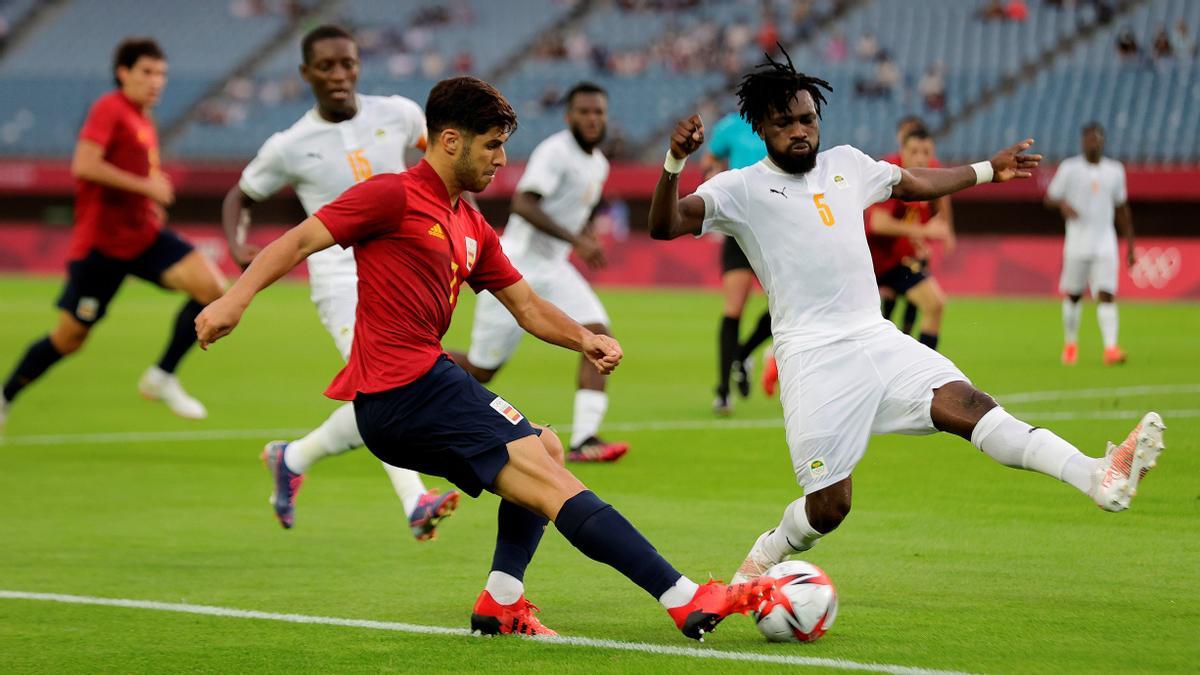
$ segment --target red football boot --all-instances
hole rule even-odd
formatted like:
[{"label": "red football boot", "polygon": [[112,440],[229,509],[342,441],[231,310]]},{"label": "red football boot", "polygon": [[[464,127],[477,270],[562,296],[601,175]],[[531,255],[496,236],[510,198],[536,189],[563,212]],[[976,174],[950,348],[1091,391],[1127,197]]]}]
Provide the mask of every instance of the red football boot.
[{"label": "red football boot", "polygon": [[615,462],[625,455],[629,449],[629,444],[623,442],[609,443],[595,436],[591,436],[579,446],[568,453],[567,460],[571,462]]},{"label": "red football boot", "polygon": [[779,376],[777,362],[773,354],[766,357],[764,364],[762,376],[762,384],[765,394],[769,397],[774,396],[778,383]]},{"label": "red football boot", "polygon": [[719,581],[710,581],[701,585],[689,603],[667,611],[686,637],[703,641],[704,635],[713,631],[718,623],[731,614],[738,613],[745,614],[755,610],[770,597],[775,582],[773,578],[762,576],[743,583],[727,585]]},{"label": "red football boot", "polygon": [[541,611],[522,595],[515,603],[508,605],[501,605],[496,602],[486,588],[480,595],[475,604],[471,617],[471,630],[485,635],[510,634],[537,636],[554,636],[558,634],[542,624],[533,613]]}]

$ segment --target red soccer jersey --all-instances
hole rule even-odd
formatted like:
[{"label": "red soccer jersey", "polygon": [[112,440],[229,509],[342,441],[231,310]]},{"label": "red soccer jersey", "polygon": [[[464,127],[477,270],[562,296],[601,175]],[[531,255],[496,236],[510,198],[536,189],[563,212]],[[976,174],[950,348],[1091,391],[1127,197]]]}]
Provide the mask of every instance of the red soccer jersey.
[{"label": "red soccer jersey", "polygon": [[[68,256],[72,261],[84,258],[92,248],[109,257],[125,260],[135,258],[154,242],[163,223],[151,200],[142,195],[101,185],[92,181],[76,180],[75,225]],[[123,170],[141,176],[148,176],[159,167],[159,150],[156,130],[152,121],[119,90],[100,97],[92,106],[80,132],[79,139],[95,142],[104,148],[103,160]]]},{"label": "red soccer jersey", "polygon": [[[903,262],[906,257],[915,257],[915,248],[909,238],[875,234],[871,232],[870,221],[872,214],[877,210],[883,210],[899,220],[909,223],[926,223],[932,218],[933,212],[930,202],[903,202],[898,199],[890,199],[884,202],[870,206],[866,215],[868,245],[871,251],[874,270],[877,277],[893,267]],[[899,153],[895,153],[884,157],[884,161],[903,167]],[[931,158],[929,168],[941,168],[936,158]]]},{"label": "red soccer jersey", "polygon": [[447,330],[464,280],[475,292],[504,289],[522,278],[503,252],[493,229],[476,210],[462,200],[452,208],[446,187],[434,169],[423,159],[417,166],[399,174],[381,174],[356,185],[315,213],[341,247],[353,247],[359,277],[355,332],[349,361],[325,392],[329,398],[352,401],[357,394],[386,391],[413,382],[429,370],[442,352],[441,339]]}]

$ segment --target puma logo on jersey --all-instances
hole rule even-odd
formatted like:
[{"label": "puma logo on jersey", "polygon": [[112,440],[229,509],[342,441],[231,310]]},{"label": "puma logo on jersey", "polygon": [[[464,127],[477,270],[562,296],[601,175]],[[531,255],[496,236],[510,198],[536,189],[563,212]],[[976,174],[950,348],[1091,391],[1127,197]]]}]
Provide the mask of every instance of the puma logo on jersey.
[{"label": "puma logo on jersey", "polygon": [[322,155],[318,152],[309,151],[305,153],[305,157],[319,160],[323,159]]},{"label": "puma logo on jersey", "polygon": [[787,197],[785,193],[786,187],[779,189],[770,189],[770,193],[775,193],[780,195],[786,199]]},{"label": "puma logo on jersey", "polygon": [[428,230],[427,234],[434,237],[445,240],[446,239],[446,235],[443,229],[440,224],[437,223]]}]

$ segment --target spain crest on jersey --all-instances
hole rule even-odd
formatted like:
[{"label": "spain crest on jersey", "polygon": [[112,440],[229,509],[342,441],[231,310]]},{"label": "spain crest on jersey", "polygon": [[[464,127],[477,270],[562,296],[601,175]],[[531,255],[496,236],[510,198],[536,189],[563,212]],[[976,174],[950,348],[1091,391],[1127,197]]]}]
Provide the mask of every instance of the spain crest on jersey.
[{"label": "spain crest on jersey", "polygon": [[470,237],[465,237],[466,265],[468,272],[472,269],[476,261],[477,255],[477,241]]}]

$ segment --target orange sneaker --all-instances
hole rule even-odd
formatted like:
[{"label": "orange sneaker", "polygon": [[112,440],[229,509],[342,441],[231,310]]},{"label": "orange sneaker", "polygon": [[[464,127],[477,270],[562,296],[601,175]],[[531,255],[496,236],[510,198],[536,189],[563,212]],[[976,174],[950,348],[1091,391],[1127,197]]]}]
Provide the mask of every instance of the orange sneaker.
[{"label": "orange sneaker", "polygon": [[704,635],[713,632],[717,624],[732,613],[745,614],[757,609],[770,597],[775,580],[768,577],[758,577],[745,583],[726,585],[719,581],[710,581],[700,586],[689,603],[668,610],[669,614],[686,637],[703,641]]},{"label": "orange sneaker", "polygon": [[775,356],[771,354],[764,359],[762,379],[762,384],[765,394],[769,397],[774,396],[777,386],[779,377],[777,363]]},{"label": "orange sneaker", "polygon": [[1077,361],[1077,343],[1066,343],[1063,348],[1061,360],[1064,365],[1075,365]]},{"label": "orange sneaker", "polygon": [[1110,443],[1105,457],[1098,461],[1091,495],[1099,507],[1108,511],[1121,511],[1128,508],[1132,498],[1136,495],[1139,482],[1156,464],[1157,458],[1164,448],[1163,433],[1166,427],[1158,413],[1148,412],[1118,447]]},{"label": "orange sneaker", "polygon": [[508,605],[501,605],[496,602],[489,592],[485,589],[478,598],[471,616],[471,630],[485,635],[510,634],[537,636],[554,636],[558,634],[541,623],[534,614],[540,610],[522,595],[515,603]]},{"label": "orange sneaker", "polygon": [[1105,365],[1118,365],[1126,363],[1126,353],[1118,346],[1113,346],[1115,347],[1106,348],[1104,352],[1103,361]]}]

